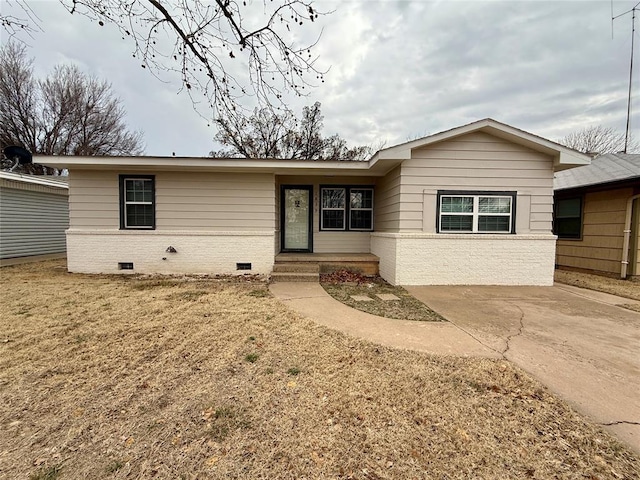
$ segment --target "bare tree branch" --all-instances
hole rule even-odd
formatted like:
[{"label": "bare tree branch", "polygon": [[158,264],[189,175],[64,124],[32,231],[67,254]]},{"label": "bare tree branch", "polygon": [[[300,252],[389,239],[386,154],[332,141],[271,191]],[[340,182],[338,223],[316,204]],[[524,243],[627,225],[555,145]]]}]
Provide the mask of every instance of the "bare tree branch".
[{"label": "bare tree branch", "polygon": [[210,152],[210,156],[223,157],[267,158],[290,159],[363,161],[368,159],[374,152],[373,148],[366,146],[348,148],[345,140],[335,135],[326,138],[322,136],[323,120],[320,110],[321,104],[317,102],[312,106],[303,108],[302,120],[298,121],[290,112],[276,113],[267,108],[256,109],[249,118],[237,113],[215,120],[219,130],[215,139],[228,148],[215,152]]},{"label": "bare tree branch", "polygon": [[[10,42],[0,49],[0,150],[10,145],[22,146],[33,153],[48,155],[134,155],[143,152],[142,133],[129,131],[124,120],[125,112],[119,99],[115,97],[108,83],[85,75],[74,66],[57,66],[49,76],[38,81],[33,77],[32,61],[26,57],[26,46]],[[40,166],[25,167],[36,173],[53,173]]]},{"label": "bare tree branch", "polygon": [[[625,134],[612,128],[598,125],[586,127],[581,130],[571,133],[557,142],[584,153],[595,154],[620,153],[624,150],[625,138]],[[639,145],[633,138],[629,143],[627,150],[628,153],[637,152]]]},{"label": "bare tree branch", "polygon": [[312,85],[323,81],[324,72],[316,67],[316,60],[311,51],[317,40],[308,45],[296,45],[299,29],[323,15],[315,10],[311,0],[246,1],[226,0],[176,0],[172,1],[154,0],[60,0],[70,12],[87,16],[102,25],[113,24],[134,44],[134,57],[141,59],[141,65],[157,74],[164,72],[178,72],[187,91],[198,90],[203,93],[213,111],[222,115],[240,108],[240,99],[246,96],[253,96],[261,106],[280,106],[285,92],[301,95]]}]

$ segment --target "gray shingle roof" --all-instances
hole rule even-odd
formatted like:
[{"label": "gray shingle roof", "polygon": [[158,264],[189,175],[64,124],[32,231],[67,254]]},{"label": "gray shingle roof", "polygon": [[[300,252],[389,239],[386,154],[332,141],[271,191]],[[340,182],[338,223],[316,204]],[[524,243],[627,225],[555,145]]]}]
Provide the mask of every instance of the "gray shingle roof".
[{"label": "gray shingle roof", "polygon": [[640,179],[640,154],[606,154],[593,159],[591,164],[562,171],[556,173],[554,179],[554,190],[559,190],[603,184],[625,180]]}]

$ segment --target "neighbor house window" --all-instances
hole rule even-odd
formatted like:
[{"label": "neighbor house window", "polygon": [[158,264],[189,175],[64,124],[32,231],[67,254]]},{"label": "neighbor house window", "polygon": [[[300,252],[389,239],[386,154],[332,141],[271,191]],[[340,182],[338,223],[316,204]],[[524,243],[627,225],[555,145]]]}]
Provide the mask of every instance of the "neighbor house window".
[{"label": "neighbor house window", "polygon": [[582,199],[579,197],[556,200],[554,207],[554,232],[559,238],[570,239],[581,239],[582,215]]},{"label": "neighbor house window", "polygon": [[356,186],[338,187],[328,186],[326,187],[321,187],[321,207],[320,224],[321,230],[327,230],[344,231],[348,230],[359,231],[373,231],[373,188]]},{"label": "neighbor house window", "polygon": [[155,178],[152,176],[120,175],[120,217],[121,229],[155,229]]},{"label": "neighbor house window", "polygon": [[515,192],[456,192],[440,191],[438,195],[438,232],[445,233],[515,233]]}]

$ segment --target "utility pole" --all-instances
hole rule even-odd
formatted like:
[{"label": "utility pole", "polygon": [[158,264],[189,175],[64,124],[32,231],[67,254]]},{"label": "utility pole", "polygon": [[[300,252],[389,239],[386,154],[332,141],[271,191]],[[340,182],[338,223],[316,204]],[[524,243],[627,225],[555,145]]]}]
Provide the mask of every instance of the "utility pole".
[{"label": "utility pole", "polygon": [[[633,64],[635,32],[635,17],[638,6],[640,6],[640,1],[633,8],[614,17],[612,12],[612,36],[613,34],[613,21],[618,18],[629,13],[632,13],[632,21],[631,44],[630,67],[629,80],[627,113],[624,148],[623,153],[627,153],[628,144],[630,129],[631,103],[632,95]],[[612,9],[613,11],[613,0],[612,2]]]}]

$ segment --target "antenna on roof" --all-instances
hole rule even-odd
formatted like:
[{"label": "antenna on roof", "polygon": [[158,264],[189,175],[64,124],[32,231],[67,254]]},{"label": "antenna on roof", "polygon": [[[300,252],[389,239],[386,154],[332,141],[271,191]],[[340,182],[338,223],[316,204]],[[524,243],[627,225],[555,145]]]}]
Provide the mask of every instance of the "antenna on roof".
[{"label": "antenna on roof", "polygon": [[625,141],[623,153],[627,153],[630,125],[631,103],[632,85],[633,63],[634,50],[635,28],[635,17],[636,11],[640,5],[639,1],[633,8],[613,17],[613,0],[611,1],[612,19],[612,39],[613,37],[613,21],[618,18],[632,12],[632,21],[631,44],[630,66],[628,95],[627,114],[625,137]]}]

